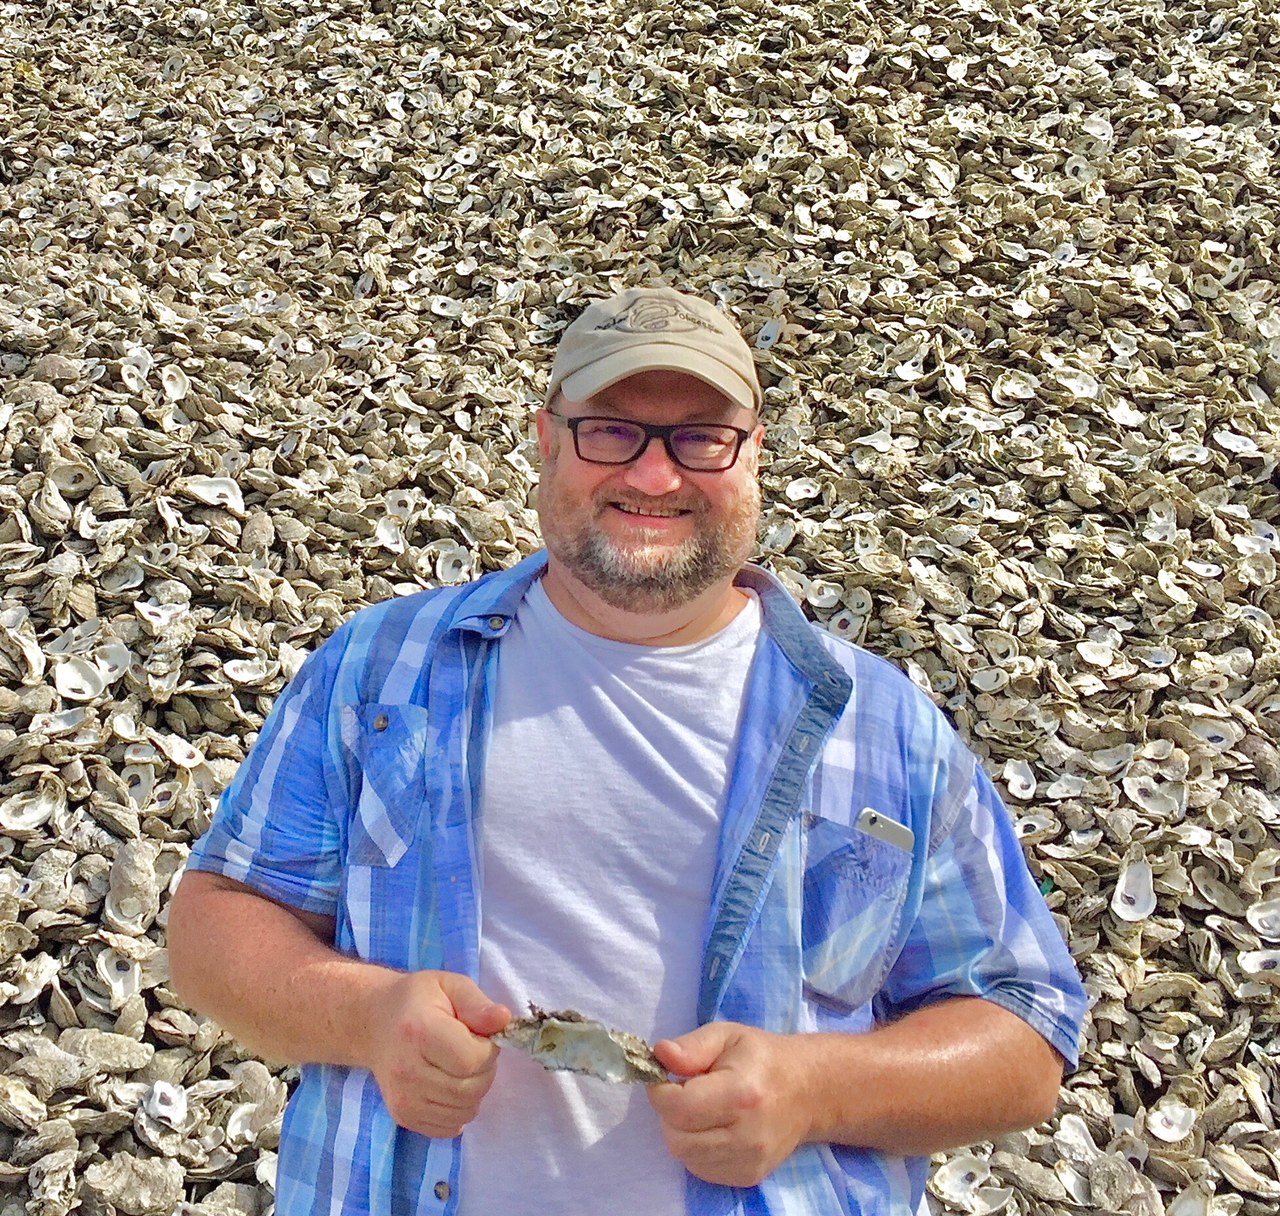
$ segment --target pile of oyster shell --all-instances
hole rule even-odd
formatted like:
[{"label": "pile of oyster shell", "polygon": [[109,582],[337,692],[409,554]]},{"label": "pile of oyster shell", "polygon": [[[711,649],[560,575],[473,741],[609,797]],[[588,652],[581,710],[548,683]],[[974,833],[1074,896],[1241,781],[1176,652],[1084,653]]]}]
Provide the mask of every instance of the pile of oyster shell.
[{"label": "pile of oyster shell", "polygon": [[268,1070],[167,987],[165,910],[189,849],[279,691],[308,651],[360,606],[508,565],[537,545],[529,423],[559,332],[585,301],[623,286],[667,281],[720,302],[758,350],[770,421],[762,557],[825,626],[893,660],[946,709],[999,784],[1094,1001],[1082,1059],[1049,1126],[937,1159],[930,1202],[945,1212],[1262,1216],[1280,1203],[1280,591],[1277,587],[1280,335],[1276,0],[886,0],[879,4],[656,1],[590,13],[549,3],[307,2],[34,6],[0,0],[0,1214],[267,1212],[289,1070]]}]

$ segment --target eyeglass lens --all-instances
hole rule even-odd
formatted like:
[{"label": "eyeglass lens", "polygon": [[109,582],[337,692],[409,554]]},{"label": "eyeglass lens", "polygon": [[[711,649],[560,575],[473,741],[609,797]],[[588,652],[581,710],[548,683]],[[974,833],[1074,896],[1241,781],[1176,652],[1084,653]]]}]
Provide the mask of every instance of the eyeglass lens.
[{"label": "eyeglass lens", "polygon": [[[667,436],[668,449],[677,463],[694,470],[721,470],[733,464],[740,444],[740,432],[734,427],[700,424],[690,424],[674,428]],[[576,440],[579,456],[583,459],[605,463],[628,463],[639,455],[648,437],[643,427],[625,420],[601,418],[585,418],[577,421]]]}]

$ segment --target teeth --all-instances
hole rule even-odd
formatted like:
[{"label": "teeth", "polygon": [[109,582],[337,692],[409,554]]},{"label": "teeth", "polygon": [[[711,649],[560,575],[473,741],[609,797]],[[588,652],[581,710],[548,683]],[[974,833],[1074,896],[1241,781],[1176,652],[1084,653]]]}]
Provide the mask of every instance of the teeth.
[{"label": "teeth", "polygon": [[613,504],[624,512],[633,514],[654,516],[664,518],[674,518],[684,513],[680,510],[666,511],[654,509],[643,509],[621,503]]}]

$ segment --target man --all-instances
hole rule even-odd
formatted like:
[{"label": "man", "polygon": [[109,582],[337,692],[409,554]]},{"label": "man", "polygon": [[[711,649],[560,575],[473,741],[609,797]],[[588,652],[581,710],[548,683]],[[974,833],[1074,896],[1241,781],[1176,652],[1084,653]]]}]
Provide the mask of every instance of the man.
[{"label": "man", "polygon": [[[538,503],[547,551],[471,585],[388,602],[359,613],[311,656],[278,703],[193,855],[169,916],[171,967],[178,991],[263,1055],[305,1066],[285,1119],[278,1166],[278,1212],[491,1213],[904,1213],[921,1201],[927,1153],[1039,1122],[1052,1112],[1064,1061],[1075,1063],[1084,994],[990,782],[932,705],[894,668],[810,625],[773,577],[749,565],[759,511],[760,389],[749,348],[729,321],[708,303],[664,288],[631,290],[590,306],[563,334],[537,430],[543,464]],[[529,1000],[649,1037],[673,1080],[646,1089],[551,1073],[489,1039]]]}]

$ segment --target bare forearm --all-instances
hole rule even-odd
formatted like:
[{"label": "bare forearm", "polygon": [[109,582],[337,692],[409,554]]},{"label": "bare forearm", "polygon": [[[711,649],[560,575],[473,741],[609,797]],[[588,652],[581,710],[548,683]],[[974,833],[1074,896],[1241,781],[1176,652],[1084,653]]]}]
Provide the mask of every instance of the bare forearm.
[{"label": "bare forearm", "polygon": [[370,1024],[369,1007],[395,981],[400,973],[345,957],[326,944],[294,914],[268,900],[241,889],[214,889],[204,875],[187,875],[193,889],[178,892],[171,907],[168,932],[173,990],[191,1007],[211,1017],[254,1052],[280,1062],[316,1062],[363,1066],[368,1056],[363,1030]]},{"label": "bare forearm", "polygon": [[1037,1124],[1051,1115],[1061,1079],[1062,1059],[1032,1028],[1001,1007],[977,999],[959,998],[940,1002],[866,1035],[799,1035],[793,1041],[799,1070],[813,1116],[810,1140],[855,1145],[902,1155],[925,1155]]}]

